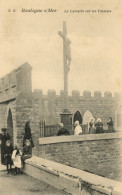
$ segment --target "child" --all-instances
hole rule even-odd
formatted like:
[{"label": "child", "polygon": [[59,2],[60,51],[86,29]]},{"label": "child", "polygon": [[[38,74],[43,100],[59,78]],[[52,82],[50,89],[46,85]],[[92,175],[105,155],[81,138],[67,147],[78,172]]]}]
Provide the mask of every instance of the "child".
[{"label": "child", "polygon": [[12,155],[13,165],[14,163],[15,169],[14,174],[17,175],[15,174],[21,173],[20,168],[22,167],[22,163],[21,159],[22,153],[20,149],[19,148],[19,144],[15,144],[15,145]]},{"label": "child", "polygon": [[12,157],[13,148],[11,144],[11,141],[9,140],[6,141],[5,151],[5,155],[4,155],[6,163],[8,173],[12,172],[12,162],[11,155]]},{"label": "child", "polygon": [[32,157],[32,149],[31,145],[30,140],[26,139],[24,148],[23,149],[23,153],[22,160],[23,162],[27,159]]}]

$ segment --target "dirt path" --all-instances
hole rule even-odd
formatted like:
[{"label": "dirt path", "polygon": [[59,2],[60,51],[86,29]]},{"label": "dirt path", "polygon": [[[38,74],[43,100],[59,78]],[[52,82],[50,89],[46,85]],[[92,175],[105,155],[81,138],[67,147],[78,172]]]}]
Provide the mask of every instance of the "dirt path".
[{"label": "dirt path", "polygon": [[10,175],[5,171],[0,171],[0,195],[68,195],[68,194],[62,191],[58,190],[55,188],[47,184],[36,179],[31,177],[24,174],[16,175]]}]

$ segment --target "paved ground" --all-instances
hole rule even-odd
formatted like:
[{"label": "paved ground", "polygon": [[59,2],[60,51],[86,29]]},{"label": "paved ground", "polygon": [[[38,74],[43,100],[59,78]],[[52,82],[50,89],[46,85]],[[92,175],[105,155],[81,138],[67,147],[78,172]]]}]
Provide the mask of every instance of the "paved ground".
[{"label": "paved ground", "polygon": [[58,190],[55,188],[47,184],[36,179],[31,177],[24,174],[16,175],[8,174],[5,170],[5,166],[0,165],[0,195],[68,195],[68,194],[62,191]]}]

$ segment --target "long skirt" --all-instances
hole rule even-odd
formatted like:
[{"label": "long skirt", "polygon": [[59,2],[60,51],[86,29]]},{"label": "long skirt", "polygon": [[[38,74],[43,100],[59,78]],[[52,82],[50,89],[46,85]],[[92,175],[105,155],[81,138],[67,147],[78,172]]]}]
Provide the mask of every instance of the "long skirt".
[{"label": "long skirt", "polygon": [[113,132],[114,132],[114,127],[112,126],[108,126],[108,133]]}]

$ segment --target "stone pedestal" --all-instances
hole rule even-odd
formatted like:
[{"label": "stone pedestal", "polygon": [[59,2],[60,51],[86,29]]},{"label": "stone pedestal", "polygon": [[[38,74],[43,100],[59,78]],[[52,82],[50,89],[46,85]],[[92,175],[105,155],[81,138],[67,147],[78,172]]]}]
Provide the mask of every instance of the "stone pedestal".
[{"label": "stone pedestal", "polygon": [[73,130],[72,125],[72,118],[73,114],[67,109],[64,109],[63,113],[59,114],[61,115],[61,123],[63,123],[65,128],[66,128],[71,132]]}]

